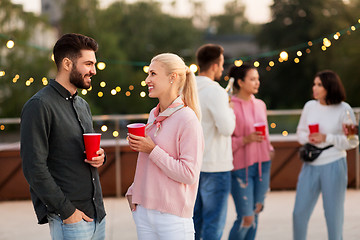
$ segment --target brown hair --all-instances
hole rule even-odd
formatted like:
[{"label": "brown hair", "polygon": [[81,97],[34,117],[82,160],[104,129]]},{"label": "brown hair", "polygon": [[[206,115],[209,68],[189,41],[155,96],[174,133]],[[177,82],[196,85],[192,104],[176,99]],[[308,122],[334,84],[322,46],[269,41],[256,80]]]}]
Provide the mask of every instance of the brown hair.
[{"label": "brown hair", "polygon": [[327,105],[338,104],[345,100],[346,98],[346,93],[340,78],[336,73],[330,70],[319,71],[315,76],[316,77],[314,78],[319,77],[321,81],[323,86],[327,92],[326,98],[325,100]]},{"label": "brown hair", "polygon": [[249,70],[254,69],[256,69],[256,67],[252,65],[246,64],[242,64],[242,65],[238,67],[234,65],[230,68],[228,75],[231,79],[231,77],[234,78],[234,85],[233,85],[236,90],[240,90],[240,86],[237,80],[245,81],[244,80]]},{"label": "brown hair", "polygon": [[68,58],[73,61],[76,62],[76,61],[81,55],[81,50],[93,50],[95,53],[98,49],[98,44],[93,38],[85,36],[80,34],[73,33],[69,33],[64,35],[58,40],[54,46],[53,51],[54,58],[57,68],[59,69],[62,61],[64,58]]},{"label": "brown hair", "polygon": [[211,66],[212,64],[221,62],[220,61],[220,57],[222,53],[223,55],[224,50],[222,46],[215,44],[205,44],[198,49],[196,53],[197,62],[201,72],[207,71]]}]

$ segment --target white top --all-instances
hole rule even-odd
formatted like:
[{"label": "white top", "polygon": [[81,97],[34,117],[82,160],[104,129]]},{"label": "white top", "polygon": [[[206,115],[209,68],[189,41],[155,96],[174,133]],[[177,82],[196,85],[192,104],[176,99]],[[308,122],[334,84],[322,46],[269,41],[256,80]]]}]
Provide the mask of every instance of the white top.
[{"label": "white top", "polygon": [[345,136],[343,129],[343,120],[347,113],[346,114],[347,109],[354,124],[356,123],[354,113],[349,104],[342,102],[340,104],[330,105],[322,105],[316,100],[311,100],[306,103],[303,109],[297,129],[298,140],[300,144],[304,144],[308,142],[309,129],[308,124],[319,123],[319,133],[326,134],[326,141],[315,146],[322,148],[329,145],[334,145],[334,147],[324,150],[316,160],[308,164],[315,165],[324,165],[335,161],[343,157],[346,157],[346,150],[356,147],[359,143],[358,136],[350,140]]},{"label": "white top", "polygon": [[233,161],[231,141],[231,136],[235,128],[235,116],[233,111],[229,104],[229,98],[227,92],[216,82],[205,76],[197,76],[196,78],[202,117],[201,123],[203,130],[205,141],[205,148],[201,172],[218,172],[231,171],[233,168]]}]

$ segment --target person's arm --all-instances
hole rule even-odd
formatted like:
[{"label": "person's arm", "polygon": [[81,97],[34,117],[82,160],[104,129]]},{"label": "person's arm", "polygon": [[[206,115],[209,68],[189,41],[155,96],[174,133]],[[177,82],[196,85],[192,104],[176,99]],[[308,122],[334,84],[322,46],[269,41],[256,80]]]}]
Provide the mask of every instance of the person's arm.
[{"label": "person's arm", "polygon": [[208,97],[207,101],[208,108],[210,112],[215,123],[215,125],[219,133],[225,136],[230,136],[233,134],[235,127],[235,115],[233,110],[230,106],[229,102],[229,98],[226,92],[215,86],[210,86],[208,92]]},{"label": "person's arm", "polygon": [[[355,135],[351,138],[349,138],[343,133],[345,132],[339,131],[342,133],[336,134],[326,134],[324,141],[329,144],[331,144],[340,149],[343,149],[348,150],[356,147],[359,143],[359,139],[357,135]],[[350,115],[351,118],[354,123],[356,122],[354,113],[352,109],[349,105],[347,105],[344,110],[344,115],[346,111],[349,111]],[[344,116],[341,116],[341,118],[342,120]],[[342,129],[342,126],[338,126],[341,127]]]},{"label": "person's arm", "polygon": [[68,218],[75,212],[75,208],[68,198],[67,199],[62,191],[53,178],[47,166],[47,160],[49,149],[48,139],[51,131],[51,116],[44,103],[38,99],[33,99],[28,102],[22,111],[21,122],[21,153],[24,175],[31,188],[44,204],[49,208],[54,210],[63,220]]},{"label": "person's arm", "polygon": [[298,138],[299,143],[302,144],[304,144],[310,141],[308,139],[309,132],[308,127],[306,123],[308,121],[306,121],[308,113],[308,108],[306,103],[301,114],[300,119],[298,124],[296,133]]}]

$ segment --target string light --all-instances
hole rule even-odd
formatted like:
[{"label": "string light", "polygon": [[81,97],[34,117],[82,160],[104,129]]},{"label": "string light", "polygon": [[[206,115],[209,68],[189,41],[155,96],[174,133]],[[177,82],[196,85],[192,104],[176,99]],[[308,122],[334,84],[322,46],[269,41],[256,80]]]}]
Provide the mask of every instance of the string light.
[{"label": "string light", "polygon": [[282,134],[284,136],[288,136],[288,132],[287,131],[283,131]]},{"label": "string light", "polygon": [[328,38],[324,38],[323,41],[324,46],[328,48],[329,47],[331,46],[331,42]]},{"label": "string light", "polygon": [[115,138],[119,136],[119,132],[117,131],[113,131],[113,137],[115,137]]},{"label": "string light", "polygon": [[8,40],[6,44],[6,45],[8,49],[12,49],[14,47],[15,43],[13,40]]},{"label": "string light", "polygon": [[[297,49],[296,52],[297,57],[293,58],[295,63],[300,63],[300,58],[303,54],[303,51],[310,55],[311,51],[310,48],[315,44],[322,43],[321,50],[326,51],[332,44],[329,39],[333,38],[335,40],[339,40],[340,36],[346,33],[350,36],[352,31],[356,31],[360,26],[360,19],[356,20],[359,24],[355,24],[347,28],[326,37],[321,38],[308,41],[304,43],[294,46],[288,48],[282,51],[279,55],[278,61],[281,62],[288,61],[289,56],[288,52]],[[254,60],[254,67],[260,67],[260,61],[256,59],[263,58],[272,57],[276,56],[275,51],[268,51],[270,52],[259,54],[260,55],[245,56],[240,59],[234,60],[234,65],[239,66],[243,65],[244,61],[248,61],[247,59]],[[105,62],[98,62],[96,66],[99,70],[103,70],[107,67]],[[266,67],[266,71],[270,71],[275,64],[275,60],[271,60]],[[110,90],[111,95],[115,95],[121,91],[121,87],[117,86],[116,88]],[[7,48],[12,48],[15,46],[15,42],[12,40],[8,40],[6,44]],[[196,72],[199,70],[198,66],[195,64],[191,64],[189,67],[191,71]],[[145,73],[148,73],[150,67],[141,62],[141,64]],[[134,85],[129,85],[129,90],[131,91],[126,91],[125,95],[130,97],[131,92],[134,88]],[[34,82],[34,78],[30,78],[25,82],[26,86],[30,86]],[[91,87],[87,90],[82,90],[81,94],[86,95],[92,89]],[[15,83],[20,79],[18,74],[11,80]],[[100,85],[103,89],[107,85],[105,81],[101,81]],[[98,97],[103,97],[104,95],[103,90],[97,93]],[[47,85],[48,81],[45,77],[42,80],[43,85]],[[140,84],[142,87],[146,87],[146,82],[142,80]],[[145,97],[146,95],[145,91],[140,92],[140,97]],[[5,71],[0,71],[0,77],[5,76]],[[138,66],[140,62],[130,62]],[[54,56],[52,53],[51,58],[54,62]],[[31,48],[35,46],[30,45]]]},{"label": "string light", "polygon": [[87,94],[87,90],[85,89],[84,89],[81,91],[82,95],[86,95]]},{"label": "string light", "polygon": [[272,123],[271,122],[270,127],[274,129],[275,127],[276,129],[276,123]]},{"label": "string light", "polygon": [[5,130],[5,125],[0,125],[0,129],[1,131]]},{"label": "string light", "polygon": [[42,80],[42,82],[44,86],[48,85],[48,81],[46,77],[43,77]]},{"label": "string light", "polygon": [[240,67],[243,63],[244,62],[240,59],[241,60],[235,60],[234,65],[238,67]]},{"label": "string light", "polygon": [[287,61],[288,59],[288,53],[286,51],[282,51],[279,56],[280,56],[280,57],[283,61]]},{"label": "string light", "polygon": [[98,62],[97,64],[97,68],[100,70],[104,70],[106,68],[106,64],[103,62]]},{"label": "string light", "polygon": [[109,128],[105,125],[102,125],[101,127],[101,131],[106,132],[108,129]]},{"label": "string light", "polygon": [[198,71],[198,66],[195,64],[191,64],[189,67],[192,72],[195,73]]}]

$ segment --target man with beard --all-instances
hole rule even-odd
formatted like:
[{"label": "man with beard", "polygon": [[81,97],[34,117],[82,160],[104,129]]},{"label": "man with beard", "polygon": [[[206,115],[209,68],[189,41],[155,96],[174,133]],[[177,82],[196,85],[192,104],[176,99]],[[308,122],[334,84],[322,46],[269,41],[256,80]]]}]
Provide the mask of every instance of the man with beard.
[{"label": "man with beard", "polygon": [[92,116],[89,106],[85,100],[78,96],[76,88],[87,89],[91,86],[91,77],[97,73],[95,68],[96,60],[95,53],[98,48],[97,42],[92,38],[78,34],[64,34],[56,43],[53,49],[54,58],[58,71],[55,80],[51,80],[50,84],[37,93],[24,105],[21,116],[21,153],[24,174],[30,186],[30,192],[39,224],[49,223],[52,240],[69,239],[94,239],[99,240],[105,238],[105,213],[101,188],[97,169],[104,164],[105,159],[104,150],[100,148],[97,152],[98,156],[91,159],[86,159],[83,137],[83,133],[89,133],[93,132]]},{"label": "man with beard", "polygon": [[235,128],[235,116],[233,111],[229,104],[229,98],[224,88],[221,87],[218,82],[222,76],[224,60],[223,49],[221,46],[213,44],[207,44],[200,47],[197,51],[196,55],[198,64],[200,69],[199,74],[196,78],[202,116],[201,122],[205,140],[205,148],[200,176],[198,192],[194,212],[195,239],[212,240],[220,240],[225,224],[226,218],[228,197],[230,192],[231,174],[233,167],[233,160],[231,142],[231,136]]}]

